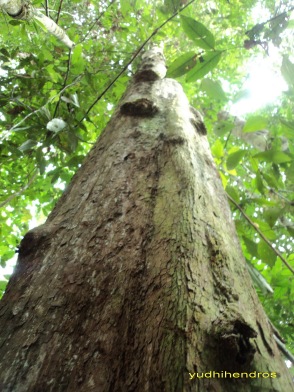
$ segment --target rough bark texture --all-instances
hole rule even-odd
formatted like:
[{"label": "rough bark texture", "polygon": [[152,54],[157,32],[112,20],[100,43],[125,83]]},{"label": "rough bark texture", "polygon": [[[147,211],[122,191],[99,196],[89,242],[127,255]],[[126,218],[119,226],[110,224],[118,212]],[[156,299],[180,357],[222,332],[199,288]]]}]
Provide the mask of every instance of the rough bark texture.
[{"label": "rough bark texture", "polygon": [[[18,263],[1,304],[0,323],[1,392],[59,392],[180,391],[213,392],[292,391],[291,380],[277,349],[270,326],[250,281],[231,217],[229,206],[210,152],[203,123],[197,111],[191,109],[180,85],[172,79],[164,79],[164,60],[159,51],[154,49],[145,55],[142,65],[108,125],[45,224],[27,233],[21,244]],[[252,374],[236,378],[232,372]],[[220,372],[213,379],[211,371]],[[265,377],[253,374],[265,372]],[[275,379],[271,371],[280,374]]]}]

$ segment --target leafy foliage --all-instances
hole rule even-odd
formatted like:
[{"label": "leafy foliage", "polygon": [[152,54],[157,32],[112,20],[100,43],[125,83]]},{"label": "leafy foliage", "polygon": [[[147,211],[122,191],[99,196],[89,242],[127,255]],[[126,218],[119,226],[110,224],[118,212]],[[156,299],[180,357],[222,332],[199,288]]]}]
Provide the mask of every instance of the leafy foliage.
[{"label": "leafy foliage", "polygon": [[[1,217],[1,240],[0,250],[2,267],[13,256],[22,236],[28,230],[33,214],[42,219],[46,217],[108,121],[136,66],[138,56],[147,41],[164,42],[168,67],[168,76],[176,78],[181,82],[193,106],[201,110],[204,115],[211,147],[226,191],[242,210],[231,204],[245,259],[273,290],[266,289],[261,280],[255,280],[260,297],[270,318],[282,333],[293,351],[293,314],[294,282],[293,275],[273,250],[258,235],[256,228],[268,239],[290,265],[294,262],[293,244],[294,224],[293,220],[294,196],[294,64],[291,56],[290,33],[294,23],[286,1],[281,1],[277,9],[271,0],[260,3],[254,0],[243,2],[184,2],[179,0],[153,1],[132,0],[124,1],[65,1],[52,3],[49,9],[43,9],[43,3],[38,0],[33,5],[50,15],[67,33],[76,44],[71,52],[36,23],[11,20],[2,14],[0,61],[0,131],[1,181],[0,195]],[[251,58],[258,56],[270,57],[274,47],[276,54],[278,71],[284,78],[288,86],[277,102],[247,115],[241,130],[236,132],[236,119],[232,116],[224,118],[220,114],[223,109],[228,110],[245,95],[242,85],[247,75],[246,66]],[[259,150],[260,143],[253,143],[253,137],[264,137],[258,131],[268,131],[265,149]],[[5,288],[5,279],[0,282],[0,295]],[[256,15],[261,6],[262,12],[260,18]],[[244,214],[250,218],[253,224],[244,219]]]}]

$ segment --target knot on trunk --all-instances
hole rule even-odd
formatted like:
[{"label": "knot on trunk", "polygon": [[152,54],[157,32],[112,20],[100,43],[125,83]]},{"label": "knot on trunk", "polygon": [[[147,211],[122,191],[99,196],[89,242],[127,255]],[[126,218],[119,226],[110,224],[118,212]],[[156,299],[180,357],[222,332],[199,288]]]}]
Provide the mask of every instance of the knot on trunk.
[{"label": "knot on trunk", "polygon": [[158,111],[158,107],[150,100],[146,98],[142,98],[131,102],[127,102],[123,104],[120,108],[121,113],[125,115],[131,116],[148,117],[153,117]]},{"label": "knot on trunk", "polygon": [[220,357],[229,367],[239,365],[244,365],[248,366],[252,361],[256,350],[250,340],[257,337],[257,332],[247,323],[241,318],[243,317],[232,319],[226,319],[225,316],[221,316],[213,322],[211,332],[216,341],[219,348],[219,353]]}]

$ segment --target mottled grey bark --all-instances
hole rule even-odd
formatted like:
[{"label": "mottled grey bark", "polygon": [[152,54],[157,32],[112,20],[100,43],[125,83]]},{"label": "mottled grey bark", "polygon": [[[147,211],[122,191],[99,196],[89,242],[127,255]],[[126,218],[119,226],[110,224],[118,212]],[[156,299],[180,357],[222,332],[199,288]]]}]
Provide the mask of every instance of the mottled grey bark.
[{"label": "mottled grey bark", "polygon": [[[84,392],[179,391],[214,392],[291,391],[291,381],[272,335],[272,330],[251,284],[231,217],[228,202],[211,155],[203,124],[198,113],[190,107],[182,88],[176,81],[164,78],[164,60],[159,50],[155,48],[146,54],[141,67],[119,105],[113,117],[45,224],[29,232],[22,241],[17,267],[1,303],[0,323],[1,392]],[[219,372],[213,379],[211,371]],[[238,378],[232,372],[244,374]],[[253,372],[265,372],[262,376]]]},{"label": "mottled grey bark", "polygon": [[52,34],[58,39],[71,49],[75,46],[74,42],[70,40],[65,31],[61,28],[50,18],[43,14],[39,11],[33,7],[32,3],[28,1],[18,0],[0,0],[0,5],[1,9],[14,19],[28,21],[32,20],[33,18],[37,20]]}]

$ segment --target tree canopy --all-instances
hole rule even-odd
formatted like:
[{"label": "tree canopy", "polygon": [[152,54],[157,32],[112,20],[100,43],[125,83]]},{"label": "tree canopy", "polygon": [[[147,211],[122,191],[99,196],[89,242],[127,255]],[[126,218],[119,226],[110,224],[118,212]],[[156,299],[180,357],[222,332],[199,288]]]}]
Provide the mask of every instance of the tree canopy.
[{"label": "tree canopy", "polygon": [[[292,312],[294,293],[293,267],[294,201],[294,61],[291,54],[294,23],[293,11],[286,0],[277,3],[271,0],[188,2],[180,0],[152,1],[133,0],[121,1],[63,1],[53,2],[33,1],[34,8],[55,21],[76,45],[70,50],[35,19],[29,21],[14,19],[3,12],[0,57],[0,124],[1,184],[0,196],[1,214],[1,267],[13,257],[21,238],[28,229],[33,217],[41,223],[46,217],[108,121],[138,63],[140,55],[150,43],[163,44],[168,67],[168,76],[179,80],[189,98],[191,104],[203,114],[210,144],[225,189],[228,195],[244,255],[261,300],[270,319],[286,340],[289,349],[294,349],[293,329],[294,321]],[[249,76],[249,65],[258,61],[262,70],[267,61],[286,84],[278,98],[268,104],[246,112],[242,118],[235,116],[233,108],[251,94],[244,86]],[[269,79],[262,92],[269,95],[275,81]],[[1,278],[0,291],[5,291],[6,279]]]}]

